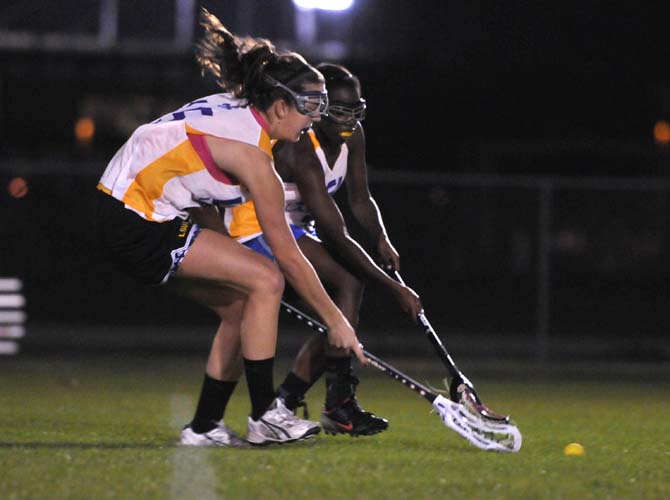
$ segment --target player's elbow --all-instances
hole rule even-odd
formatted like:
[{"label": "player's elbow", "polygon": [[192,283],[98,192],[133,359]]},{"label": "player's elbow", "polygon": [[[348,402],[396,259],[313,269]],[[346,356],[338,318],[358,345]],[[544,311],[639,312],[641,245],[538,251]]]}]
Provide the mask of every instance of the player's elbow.
[{"label": "player's elbow", "polygon": [[319,235],[323,242],[328,246],[332,246],[336,248],[341,249],[346,246],[350,237],[348,232],[345,226],[335,228],[325,228],[319,231]]}]

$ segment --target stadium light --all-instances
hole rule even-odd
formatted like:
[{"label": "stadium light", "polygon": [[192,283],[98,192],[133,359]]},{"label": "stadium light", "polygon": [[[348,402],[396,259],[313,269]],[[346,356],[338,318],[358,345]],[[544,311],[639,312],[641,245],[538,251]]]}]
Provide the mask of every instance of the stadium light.
[{"label": "stadium light", "polygon": [[[325,17],[339,18],[339,23],[349,23],[349,15],[345,12],[353,6],[355,0],[293,0],[294,10],[294,26],[296,41],[301,50],[308,51],[310,56],[324,59],[337,60],[344,58],[349,50],[344,40],[339,39],[333,40],[319,40],[319,19],[320,15],[317,11],[325,11]],[[341,32],[345,33],[346,29]]]},{"label": "stadium light", "polygon": [[293,0],[293,4],[298,8],[306,10],[310,10],[315,9],[331,11],[343,11],[349,9],[353,4],[355,0]]}]

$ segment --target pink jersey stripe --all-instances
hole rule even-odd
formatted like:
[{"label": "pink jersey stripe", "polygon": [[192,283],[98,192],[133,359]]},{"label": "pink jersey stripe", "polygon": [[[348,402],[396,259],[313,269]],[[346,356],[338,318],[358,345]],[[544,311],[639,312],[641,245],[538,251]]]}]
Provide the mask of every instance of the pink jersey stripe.
[{"label": "pink jersey stripe", "polygon": [[188,133],[188,138],[196,152],[205,165],[208,171],[216,180],[229,185],[237,185],[239,184],[234,177],[228,175],[221,170],[215,163],[205,139],[205,135],[200,135]]},{"label": "pink jersey stripe", "polygon": [[270,128],[268,123],[262,115],[252,106],[249,107],[249,108],[253,116],[256,120],[261,126],[265,132],[269,134],[269,128]]}]

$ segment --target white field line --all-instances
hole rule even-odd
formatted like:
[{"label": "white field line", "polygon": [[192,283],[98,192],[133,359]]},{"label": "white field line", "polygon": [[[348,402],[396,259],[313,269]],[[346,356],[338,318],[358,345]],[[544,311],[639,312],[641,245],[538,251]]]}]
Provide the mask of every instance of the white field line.
[{"label": "white field line", "polygon": [[[170,485],[169,498],[177,500],[189,499],[208,500],[217,500],[218,498],[215,492],[216,476],[214,469],[208,461],[209,454],[206,449],[195,447],[177,447],[172,456],[173,468]],[[170,403],[171,409],[170,413],[171,417],[170,425],[175,431],[175,439],[178,439],[178,434],[181,429],[192,417],[195,407],[192,397],[181,394],[173,394]]]}]

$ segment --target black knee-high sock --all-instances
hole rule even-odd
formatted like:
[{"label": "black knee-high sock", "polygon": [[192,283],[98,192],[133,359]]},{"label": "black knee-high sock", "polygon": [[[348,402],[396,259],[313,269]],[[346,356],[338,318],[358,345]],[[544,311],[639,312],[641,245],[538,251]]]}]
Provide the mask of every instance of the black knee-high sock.
[{"label": "black knee-high sock", "polygon": [[313,384],[313,382],[306,382],[300,378],[295,373],[290,372],[279,387],[277,392],[279,397],[283,399],[287,408],[293,411],[298,407],[298,403],[303,399],[304,395]]},{"label": "black knee-high sock", "polygon": [[343,402],[351,396],[351,387],[350,378],[352,361],[350,356],[344,357],[327,357],[326,380],[326,408],[329,409]]},{"label": "black knee-high sock", "polygon": [[194,432],[199,433],[204,433],[209,431],[216,427],[217,422],[222,419],[228,402],[235,388],[237,381],[225,381],[217,380],[205,374],[200,396],[195,415],[190,425]]},{"label": "black knee-high sock", "polygon": [[252,360],[244,359],[245,370],[252,409],[251,418],[256,421],[263,415],[272,402],[275,397],[275,393],[273,383],[273,371],[274,357],[262,360]]}]

